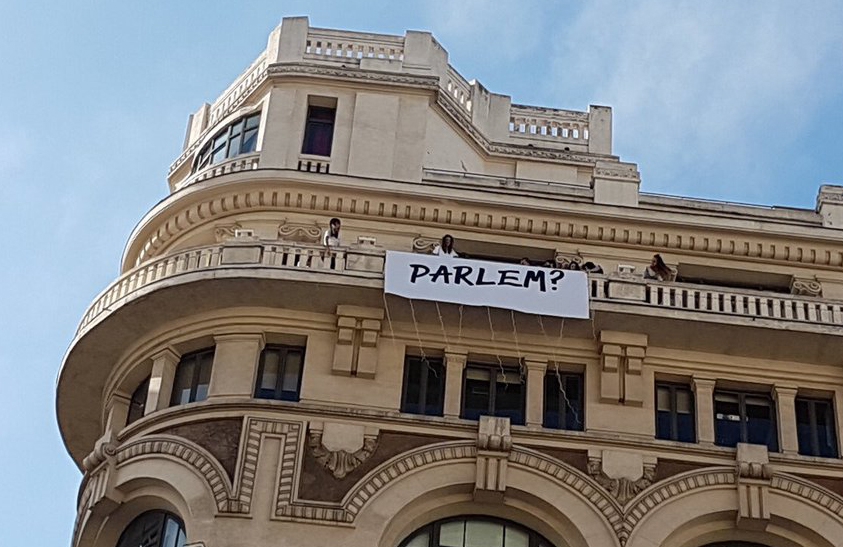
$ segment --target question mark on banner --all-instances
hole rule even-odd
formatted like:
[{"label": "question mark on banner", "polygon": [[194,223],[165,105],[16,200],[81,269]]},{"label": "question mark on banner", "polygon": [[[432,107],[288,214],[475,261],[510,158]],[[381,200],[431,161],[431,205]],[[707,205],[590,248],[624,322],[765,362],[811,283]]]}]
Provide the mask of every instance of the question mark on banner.
[{"label": "question mark on banner", "polygon": [[557,290],[557,282],[565,277],[564,271],[558,270],[554,270],[550,272],[550,276],[549,278],[552,286],[551,290]]}]

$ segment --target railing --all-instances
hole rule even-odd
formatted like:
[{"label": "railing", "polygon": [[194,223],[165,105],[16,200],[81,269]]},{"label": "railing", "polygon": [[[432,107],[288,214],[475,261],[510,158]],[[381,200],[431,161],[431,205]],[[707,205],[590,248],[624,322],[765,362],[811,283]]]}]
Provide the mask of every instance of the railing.
[{"label": "railing", "polygon": [[198,182],[221,175],[258,169],[260,160],[260,154],[256,153],[237,157],[231,159],[205,168],[179,182],[175,187],[177,190]]},{"label": "railing", "polygon": [[453,67],[449,65],[444,85],[446,93],[467,113],[470,113],[472,108],[471,97],[471,84],[462,77]]},{"label": "railing", "polygon": [[354,61],[358,62],[362,59],[404,60],[404,38],[400,36],[355,33],[324,29],[310,29],[307,38],[304,56],[306,59],[327,60],[334,59],[344,61]]},{"label": "railing", "polygon": [[[736,289],[705,287],[690,284],[668,283],[630,279],[590,276],[590,295],[593,300],[603,301],[639,303],[650,306],[667,309],[719,314],[760,319],[780,320],[839,326],[843,325],[843,304],[810,297],[803,297]],[[625,290],[626,297],[617,297],[613,285],[617,288],[628,288],[636,284],[640,290]]]},{"label": "railing", "polygon": [[95,299],[82,318],[77,332],[81,331],[118,301],[157,281],[193,272],[229,267],[264,267],[303,271],[341,273],[369,277],[382,278],[384,252],[379,250],[367,250],[355,248],[333,248],[329,251],[322,245],[290,243],[267,244],[252,240],[234,240],[227,243],[186,251],[157,259],[142,265],[125,274],[114,282]]},{"label": "railing", "polygon": [[243,98],[266,77],[267,63],[265,53],[257,58],[252,64],[213,104],[210,109],[209,119],[207,124],[209,128],[213,127],[216,123],[237,107]]},{"label": "railing", "polygon": [[510,112],[509,132],[513,136],[523,136],[555,141],[577,143],[587,143],[589,130],[588,123],[588,113],[582,112],[518,105],[511,105]]}]

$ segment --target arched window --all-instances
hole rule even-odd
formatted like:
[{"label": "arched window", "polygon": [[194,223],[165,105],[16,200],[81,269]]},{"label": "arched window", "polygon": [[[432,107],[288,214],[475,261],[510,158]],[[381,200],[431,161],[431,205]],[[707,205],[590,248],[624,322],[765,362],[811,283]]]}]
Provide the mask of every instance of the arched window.
[{"label": "arched window", "polygon": [[148,375],[138,386],[133,393],[130,400],[127,421],[127,425],[128,425],[139,419],[144,415],[150,380]]},{"label": "arched window", "polygon": [[183,547],[187,541],[182,520],[170,513],[162,511],[149,511],[135,518],[123,532],[116,547]]},{"label": "arched window", "polygon": [[441,520],[423,527],[412,534],[401,543],[399,547],[553,547],[551,543],[537,533],[520,525],[509,521],[479,516],[472,516]]}]

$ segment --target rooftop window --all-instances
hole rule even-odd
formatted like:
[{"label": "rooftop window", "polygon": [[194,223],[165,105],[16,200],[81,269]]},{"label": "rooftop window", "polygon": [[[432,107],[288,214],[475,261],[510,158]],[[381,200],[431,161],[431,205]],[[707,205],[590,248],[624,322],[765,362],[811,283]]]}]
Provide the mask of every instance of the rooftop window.
[{"label": "rooftop window", "polygon": [[257,113],[239,119],[225,127],[204,145],[197,156],[194,171],[200,170],[206,167],[236,156],[256,151],[257,138],[261,114]]}]

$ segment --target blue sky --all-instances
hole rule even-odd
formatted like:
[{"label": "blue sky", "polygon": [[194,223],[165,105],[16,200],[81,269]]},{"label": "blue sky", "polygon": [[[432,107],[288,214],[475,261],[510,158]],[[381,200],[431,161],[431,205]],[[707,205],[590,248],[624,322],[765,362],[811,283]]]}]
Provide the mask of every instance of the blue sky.
[{"label": "blue sky", "polygon": [[712,2],[600,0],[593,1],[465,0],[449,2],[246,2],[49,2],[30,0],[0,4],[0,212],[10,230],[0,244],[0,307],[4,323],[0,333],[0,465],[4,495],[0,501],[0,522],[4,545],[68,545],[75,514],[75,499],[80,477],[60,442],[54,416],[54,382],[63,354],[88,303],[117,276],[122,249],[133,226],[151,206],[166,195],[167,166],[179,155],[188,114],[217,96],[264,48],[267,35],[285,15],[308,15],[313,26],[402,34],[405,29],[430,30],[450,53],[451,62],[468,79],[478,78],[491,91],[512,95],[514,102],[583,110],[593,103],[613,106],[615,153],[640,165],[643,191],[743,202],[813,208],[819,183],[843,183],[843,4],[837,0]]}]

